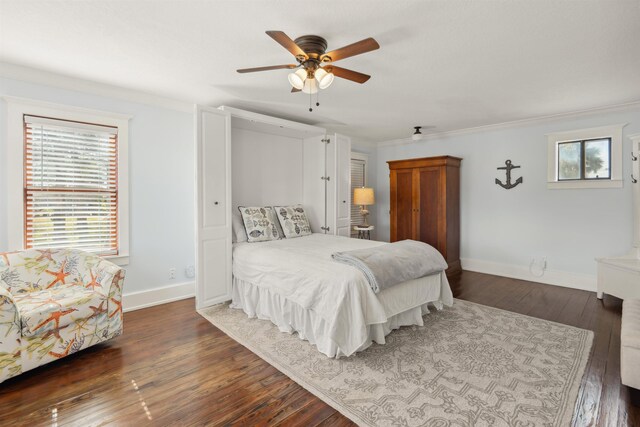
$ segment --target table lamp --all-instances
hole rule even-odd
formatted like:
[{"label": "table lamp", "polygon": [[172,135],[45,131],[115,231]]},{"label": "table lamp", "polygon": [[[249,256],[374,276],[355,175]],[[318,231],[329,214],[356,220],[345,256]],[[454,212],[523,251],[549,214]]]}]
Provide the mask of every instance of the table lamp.
[{"label": "table lamp", "polygon": [[362,187],[360,188],[354,188],[354,194],[353,201],[354,205],[361,205],[361,213],[364,219],[363,227],[368,227],[369,225],[367,219],[369,212],[365,207],[366,206],[373,205],[375,202],[374,192],[373,188]]}]

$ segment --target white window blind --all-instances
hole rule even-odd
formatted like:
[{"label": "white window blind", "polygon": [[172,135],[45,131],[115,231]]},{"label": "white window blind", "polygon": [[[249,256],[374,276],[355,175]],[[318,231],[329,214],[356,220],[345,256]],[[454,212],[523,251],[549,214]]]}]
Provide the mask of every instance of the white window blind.
[{"label": "white window blind", "polygon": [[[351,208],[351,223],[352,227],[364,223],[364,218],[361,214],[360,206],[353,204],[353,189],[365,186],[365,175],[366,163],[364,160],[356,159],[351,159],[351,196],[352,203]],[[358,234],[351,229],[351,235],[354,236]]]},{"label": "white window blind", "polygon": [[25,248],[75,248],[103,255],[118,255],[118,191],[117,150],[118,128],[62,120],[24,115],[24,188],[25,220]]}]

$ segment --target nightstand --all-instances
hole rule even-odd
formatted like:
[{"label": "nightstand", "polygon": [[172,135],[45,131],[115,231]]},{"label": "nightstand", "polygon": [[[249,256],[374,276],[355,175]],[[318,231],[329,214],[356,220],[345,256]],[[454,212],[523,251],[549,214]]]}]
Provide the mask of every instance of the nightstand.
[{"label": "nightstand", "polygon": [[354,225],[353,230],[358,232],[358,238],[361,239],[366,239],[370,240],[370,233],[375,227],[371,225],[368,226],[355,226]]}]

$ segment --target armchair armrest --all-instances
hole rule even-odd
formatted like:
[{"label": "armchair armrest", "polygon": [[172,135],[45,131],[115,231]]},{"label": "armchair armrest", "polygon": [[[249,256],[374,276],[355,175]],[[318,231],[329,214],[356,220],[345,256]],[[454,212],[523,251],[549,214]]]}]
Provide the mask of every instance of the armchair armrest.
[{"label": "armchair armrest", "polygon": [[98,284],[103,294],[109,297],[116,297],[121,298],[122,290],[122,284],[125,274],[125,270],[110,261],[103,259],[95,266],[96,280],[99,280]]},{"label": "armchair armrest", "polygon": [[103,293],[107,298],[107,313],[109,325],[108,330],[108,336],[109,338],[122,334],[122,290],[125,274],[125,270],[109,261],[103,259],[96,266],[96,279],[99,279],[99,285]]},{"label": "armchair armrest", "polygon": [[22,372],[22,368],[20,356],[21,346],[21,334],[19,312],[12,296],[4,286],[2,280],[0,280],[0,382],[1,382]]}]

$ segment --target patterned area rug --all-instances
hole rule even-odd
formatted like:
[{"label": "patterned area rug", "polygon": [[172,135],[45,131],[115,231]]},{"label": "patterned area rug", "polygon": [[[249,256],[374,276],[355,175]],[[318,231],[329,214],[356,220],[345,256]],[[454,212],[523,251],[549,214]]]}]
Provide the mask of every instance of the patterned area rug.
[{"label": "patterned area rug", "polygon": [[570,425],[579,387],[593,341],[593,332],[460,300],[455,300],[454,307],[426,314],[424,327],[403,327],[387,336],[385,345],[374,345],[350,358],[331,359],[318,352],[315,347],[293,335],[282,333],[269,321],[248,318],[244,312],[222,305],[203,310],[201,314],[224,332],[359,425],[368,426],[564,426]]}]

